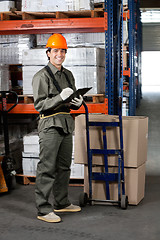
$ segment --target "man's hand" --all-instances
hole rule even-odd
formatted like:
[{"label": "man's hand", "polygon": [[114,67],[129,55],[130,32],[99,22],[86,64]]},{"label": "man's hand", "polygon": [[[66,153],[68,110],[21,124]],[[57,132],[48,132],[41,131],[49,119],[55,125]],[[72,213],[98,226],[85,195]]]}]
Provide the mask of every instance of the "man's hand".
[{"label": "man's hand", "polygon": [[72,89],[68,87],[64,89],[63,89],[61,93],[60,94],[61,97],[63,101],[67,99],[73,92],[73,89]]},{"label": "man's hand", "polygon": [[73,99],[72,100],[70,103],[75,106],[78,107],[80,107],[81,106],[83,101],[83,98],[80,94],[78,99],[77,97],[76,99],[76,97]]}]

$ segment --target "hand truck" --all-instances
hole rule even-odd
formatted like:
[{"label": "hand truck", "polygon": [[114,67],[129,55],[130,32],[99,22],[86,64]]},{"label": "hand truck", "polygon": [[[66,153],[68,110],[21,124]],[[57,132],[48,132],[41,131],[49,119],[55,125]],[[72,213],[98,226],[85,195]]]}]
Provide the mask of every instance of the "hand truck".
[{"label": "hand truck", "polygon": [[[2,102],[2,108],[1,112],[3,124],[2,123],[3,128],[4,142],[5,150],[5,154],[3,157],[2,162],[0,166],[1,169],[0,174],[1,172],[0,179],[0,192],[5,192],[11,189],[15,188],[16,182],[15,174],[16,174],[14,167],[14,161],[11,157],[10,155],[9,142],[8,122],[8,114],[18,103],[18,96],[16,92],[12,91],[0,91],[1,98]],[[7,100],[9,95],[15,96],[16,100],[14,104],[8,109],[7,108]]]},{"label": "hand truck", "polygon": [[[89,189],[89,197],[87,193],[81,193],[79,197],[79,203],[81,207],[85,206],[88,202],[91,206],[94,202],[106,202],[115,204],[116,202],[121,209],[126,209],[128,205],[128,196],[125,195],[125,190],[124,169],[124,164],[123,145],[123,141],[122,120],[122,111],[120,110],[119,118],[119,122],[101,122],[89,121],[89,117],[88,108],[85,102],[83,101],[84,108],[85,108],[86,130],[87,147],[88,167]],[[106,128],[108,127],[119,127],[120,135],[120,149],[107,149]],[[90,141],[89,128],[90,126],[95,127],[101,127],[103,132],[103,149],[91,149],[90,146]],[[92,180],[97,180],[104,181],[106,186],[106,200],[93,199],[92,196]],[[94,155],[95,154],[100,154],[104,156],[105,173],[97,172],[92,173],[92,155]],[[118,173],[109,173],[108,170],[108,155],[117,155],[118,157]],[[109,185],[112,182],[117,182],[118,184],[118,201],[112,200],[110,200],[110,196]]]}]

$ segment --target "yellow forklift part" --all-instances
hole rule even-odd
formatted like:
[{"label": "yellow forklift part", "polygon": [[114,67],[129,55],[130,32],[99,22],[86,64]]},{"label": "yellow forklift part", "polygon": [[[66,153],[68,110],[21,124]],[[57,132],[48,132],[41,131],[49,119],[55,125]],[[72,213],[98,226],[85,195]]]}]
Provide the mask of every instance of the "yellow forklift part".
[{"label": "yellow forklift part", "polygon": [[0,193],[3,192],[8,192],[8,187],[7,187],[5,179],[1,165],[2,158],[0,156]]}]

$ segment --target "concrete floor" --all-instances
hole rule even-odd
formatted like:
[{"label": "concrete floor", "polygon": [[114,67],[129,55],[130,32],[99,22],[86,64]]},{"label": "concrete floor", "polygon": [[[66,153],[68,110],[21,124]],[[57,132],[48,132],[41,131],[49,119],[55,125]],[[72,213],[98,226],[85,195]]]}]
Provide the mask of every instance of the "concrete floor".
[{"label": "concrete floor", "polygon": [[[84,207],[80,213],[64,213],[59,214],[62,219],[62,223],[46,223],[36,219],[36,210],[34,204],[34,186],[30,185],[24,186],[19,184],[18,188],[9,194],[1,195],[0,203],[0,240],[45,240],[51,239],[54,240],[107,240],[105,239],[120,240],[160,240],[160,194],[159,187],[160,177],[156,176],[146,176],[146,192],[145,197],[138,206],[128,206],[127,210],[120,209],[116,206],[107,206],[97,205]],[[69,190],[71,201],[75,204],[79,203],[78,202],[79,193],[84,189],[81,187],[70,187]]]},{"label": "concrete floor", "polygon": [[[10,193],[0,195],[0,240],[29,240],[46,240],[50,239],[55,240],[68,240],[72,239],[77,240],[104,240],[108,239],[115,240],[119,239],[120,240],[160,240],[160,192],[159,188],[160,182],[159,154],[160,150],[159,143],[159,105],[160,95],[147,95],[142,98],[141,106],[137,111],[137,115],[144,115],[149,116],[149,143],[148,154],[149,158],[147,162],[145,197],[139,204],[138,206],[128,206],[128,210],[122,210],[115,206],[108,206],[97,205],[84,207],[80,213],[61,213],[60,215],[63,221],[56,224],[43,222],[36,219],[36,212],[34,200],[34,185],[18,185],[17,188]],[[69,190],[70,199],[74,204],[78,204],[79,193],[83,191],[83,187],[70,187]]]},{"label": "concrete floor", "polygon": [[136,115],[147,116],[148,116],[149,120],[148,125],[148,153],[146,167],[146,173],[149,175],[156,175],[160,176],[160,92],[156,93],[156,92],[149,93],[151,92],[144,92],[143,95],[140,106],[136,111]]}]

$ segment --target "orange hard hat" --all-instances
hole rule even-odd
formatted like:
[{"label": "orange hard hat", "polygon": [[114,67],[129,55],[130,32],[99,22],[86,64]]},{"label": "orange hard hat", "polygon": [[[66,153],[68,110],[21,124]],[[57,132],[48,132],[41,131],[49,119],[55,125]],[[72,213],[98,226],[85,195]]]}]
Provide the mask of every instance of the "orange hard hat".
[{"label": "orange hard hat", "polygon": [[68,49],[66,39],[60,34],[54,33],[56,34],[51,35],[48,40],[46,46],[46,48],[51,48],[64,49]]}]

